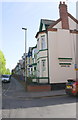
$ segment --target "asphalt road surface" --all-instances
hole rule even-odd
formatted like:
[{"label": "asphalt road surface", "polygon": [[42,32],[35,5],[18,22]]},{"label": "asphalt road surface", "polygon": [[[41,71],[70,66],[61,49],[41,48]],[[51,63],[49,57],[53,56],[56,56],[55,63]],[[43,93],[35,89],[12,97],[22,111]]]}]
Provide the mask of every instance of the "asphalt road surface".
[{"label": "asphalt road surface", "polygon": [[[25,92],[26,92],[22,85],[16,80],[17,79],[12,78],[10,83],[3,84],[2,91],[2,118],[76,118],[78,116],[77,111],[78,107],[77,102],[78,101],[76,97],[64,96],[49,97],[34,99],[25,99],[25,97],[23,97],[23,93],[25,96]],[[22,93],[22,97],[20,96]]]}]

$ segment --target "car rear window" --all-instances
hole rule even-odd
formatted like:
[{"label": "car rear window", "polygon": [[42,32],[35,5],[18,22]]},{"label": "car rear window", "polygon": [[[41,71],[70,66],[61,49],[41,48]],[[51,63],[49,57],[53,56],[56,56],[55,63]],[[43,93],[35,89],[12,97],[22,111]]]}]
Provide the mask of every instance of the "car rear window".
[{"label": "car rear window", "polygon": [[74,83],[76,81],[74,80],[67,80],[69,84],[70,83]]}]

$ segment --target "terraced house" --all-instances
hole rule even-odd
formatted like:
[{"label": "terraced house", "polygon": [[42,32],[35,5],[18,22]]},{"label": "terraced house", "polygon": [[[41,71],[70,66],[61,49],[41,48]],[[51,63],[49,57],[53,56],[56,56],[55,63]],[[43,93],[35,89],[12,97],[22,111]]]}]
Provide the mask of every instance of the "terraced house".
[{"label": "terraced house", "polygon": [[32,47],[32,78],[35,79],[36,79],[37,75],[37,45],[34,47]]},{"label": "terraced house", "polygon": [[66,6],[65,2],[60,2],[59,7],[59,15],[60,15],[59,19],[55,21],[53,20],[51,20],[41,19],[40,24],[39,30],[36,35],[37,41],[37,47],[38,51],[37,56],[37,76],[39,80],[39,82],[45,83],[56,84],[62,84],[66,82],[68,80],[66,79],[71,79],[71,78],[75,79],[76,77],[76,70],[77,70],[75,66],[76,66],[76,51],[76,43],[77,41],[76,36],[78,36],[78,30],[76,29],[78,25],[78,20],[73,17],[69,12],[68,14],[67,5]]},{"label": "terraced house", "polygon": [[27,76],[27,77],[31,76],[32,72],[32,47],[29,47],[29,48],[26,58],[26,66],[27,66],[26,70],[27,74],[26,72]]},{"label": "terraced house", "polygon": [[37,55],[37,45],[34,47],[29,47],[29,48],[26,58],[26,63],[27,69],[26,67],[27,74],[26,72],[27,76],[28,77],[32,77],[32,80],[34,78],[35,79],[37,75],[36,74],[37,61],[36,63]]}]

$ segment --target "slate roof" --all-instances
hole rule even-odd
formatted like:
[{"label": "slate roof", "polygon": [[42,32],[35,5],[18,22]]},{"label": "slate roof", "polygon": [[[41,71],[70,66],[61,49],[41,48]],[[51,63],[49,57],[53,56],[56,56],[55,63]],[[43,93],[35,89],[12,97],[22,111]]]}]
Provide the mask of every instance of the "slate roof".
[{"label": "slate roof", "polygon": [[42,28],[43,24],[44,24],[46,28],[51,25],[55,23],[55,21],[53,20],[41,19],[40,24],[39,32],[40,31],[42,31]]},{"label": "slate roof", "polygon": [[28,56],[27,57],[33,56],[32,55],[32,47],[29,47]]},{"label": "slate roof", "polygon": [[[57,19],[56,21],[52,20],[45,19],[41,19],[40,24],[39,30],[36,35],[35,37],[37,38],[38,34],[41,32],[46,32],[47,27],[48,28],[51,28],[55,26],[55,25],[61,21],[61,18]],[[68,17],[69,17],[78,24],[78,20],[74,18],[71,14],[68,13]],[[45,28],[44,30],[42,29],[44,24]]]}]

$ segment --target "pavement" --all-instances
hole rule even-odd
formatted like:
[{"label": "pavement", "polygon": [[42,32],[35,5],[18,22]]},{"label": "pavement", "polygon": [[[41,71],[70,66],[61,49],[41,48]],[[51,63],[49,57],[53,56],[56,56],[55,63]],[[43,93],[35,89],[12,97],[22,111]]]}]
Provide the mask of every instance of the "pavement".
[{"label": "pavement", "polygon": [[62,96],[66,95],[65,90],[66,89],[60,90],[56,90],[48,91],[34,92],[29,92],[25,90],[25,85],[24,87],[25,83],[21,82],[18,80],[21,85],[23,89],[19,91],[20,90],[16,90],[20,92],[15,92],[14,95],[15,96],[19,98],[30,99],[34,99],[46,97],[51,97],[58,96]]},{"label": "pavement", "polygon": [[18,97],[18,98],[31,99],[36,99],[40,98],[49,97],[61,96],[65,96],[66,95],[65,90],[54,90],[52,91],[39,92],[26,92],[26,91],[22,93],[21,90],[19,94],[16,93],[13,95]]}]

